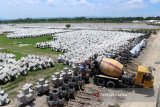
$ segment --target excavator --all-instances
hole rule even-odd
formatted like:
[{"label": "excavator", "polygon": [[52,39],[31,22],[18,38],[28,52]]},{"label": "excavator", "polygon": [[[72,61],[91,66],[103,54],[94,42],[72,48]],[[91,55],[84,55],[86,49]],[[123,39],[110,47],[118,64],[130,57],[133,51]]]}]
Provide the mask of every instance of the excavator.
[{"label": "excavator", "polygon": [[152,88],[153,86],[154,78],[152,74],[152,69],[150,67],[146,67],[142,65],[138,65],[137,68],[136,72],[127,74],[127,73],[124,72],[124,65],[119,62],[116,60],[110,58],[106,58],[98,57],[94,63],[92,63],[92,67],[93,69],[91,70],[92,74],[92,77],[94,77],[95,83],[100,86],[105,86],[110,88],[121,87],[121,86],[126,87],[135,87]]}]

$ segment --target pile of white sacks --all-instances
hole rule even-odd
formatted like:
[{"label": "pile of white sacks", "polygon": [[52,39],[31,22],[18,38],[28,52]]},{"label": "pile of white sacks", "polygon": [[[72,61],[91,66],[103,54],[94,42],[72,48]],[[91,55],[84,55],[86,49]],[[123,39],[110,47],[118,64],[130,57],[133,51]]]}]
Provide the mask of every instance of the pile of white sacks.
[{"label": "pile of white sacks", "polygon": [[49,25],[43,25],[39,24],[35,25],[37,24],[30,25],[24,24],[25,25],[21,24],[7,24],[3,25],[0,25],[0,34],[6,33],[7,31],[7,37],[11,39],[29,38],[33,38],[42,36],[55,34],[58,33],[66,32],[71,31],[66,29],[61,29],[53,27],[52,27]]},{"label": "pile of white sacks", "polygon": [[18,78],[19,75],[26,75],[28,71],[33,71],[43,69],[54,66],[54,60],[51,58],[43,56],[29,55],[27,57],[23,57],[19,60],[17,61],[15,60],[15,56],[11,54],[4,53],[0,53],[0,60],[1,58],[0,63],[0,82],[5,83],[6,83],[11,80],[17,78]]},{"label": "pile of white sacks", "polygon": [[85,61],[89,57],[95,54],[102,55],[107,52],[114,51],[114,52],[119,51],[119,48],[128,46],[130,44],[130,40],[143,36],[143,34],[141,33],[131,33],[127,32],[111,31],[105,31],[87,30],[78,30],[80,31],[68,32],[66,33],[56,34],[56,40],[51,41],[43,43],[37,43],[37,48],[38,46],[38,45],[43,44],[43,47],[50,47],[55,51],[59,51],[64,52],[64,55],[60,55],[59,58],[60,59],[66,60],[69,62],[81,62]]},{"label": "pile of white sacks", "polygon": [[54,29],[40,28],[24,28],[26,29],[22,28],[24,29],[18,30],[8,34],[7,37],[11,39],[15,39],[26,38],[32,38],[39,37],[47,35],[51,35],[57,33],[67,32],[69,30],[58,29]]},{"label": "pile of white sacks", "polygon": [[142,49],[146,47],[147,46],[147,42],[146,39],[143,39],[140,43],[135,46],[130,52],[133,57],[137,57]]}]

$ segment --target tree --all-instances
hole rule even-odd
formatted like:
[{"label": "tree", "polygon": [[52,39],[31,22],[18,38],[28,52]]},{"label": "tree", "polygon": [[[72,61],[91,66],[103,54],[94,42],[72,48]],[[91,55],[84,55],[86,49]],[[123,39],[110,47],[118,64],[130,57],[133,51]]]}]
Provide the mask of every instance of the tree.
[{"label": "tree", "polygon": [[72,26],[69,24],[67,24],[66,27],[68,29]]}]

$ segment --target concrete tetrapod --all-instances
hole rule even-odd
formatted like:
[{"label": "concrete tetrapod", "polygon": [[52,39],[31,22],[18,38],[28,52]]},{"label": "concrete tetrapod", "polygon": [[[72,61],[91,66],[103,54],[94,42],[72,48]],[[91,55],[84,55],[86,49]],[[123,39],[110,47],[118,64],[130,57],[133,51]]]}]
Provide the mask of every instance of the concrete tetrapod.
[{"label": "concrete tetrapod", "polygon": [[49,107],[53,107],[57,106],[59,107],[64,106],[65,102],[71,100],[69,99],[75,98],[76,91],[83,89],[83,85],[85,84],[84,80],[82,80],[81,75],[80,77],[78,67],[73,66],[73,70],[69,70],[68,68],[63,68],[63,70],[59,72],[54,73],[51,78],[52,78],[51,82],[52,82],[54,90],[50,92],[49,96],[46,97],[47,102],[49,106]]},{"label": "concrete tetrapod", "polygon": [[59,94],[59,90],[58,90],[54,89],[56,90],[51,91],[49,96],[46,97],[48,104],[49,107],[54,107],[58,105],[58,100]]},{"label": "concrete tetrapod", "polygon": [[10,100],[8,98],[8,94],[6,93],[5,92],[3,89],[2,90],[0,86],[0,106],[6,105],[9,104]]},{"label": "concrete tetrapod", "polygon": [[17,100],[21,103],[19,104],[23,104],[26,105],[30,103],[34,100],[34,97],[31,91],[30,93],[29,90],[30,90],[29,87],[23,87],[21,92],[19,92],[21,93],[17,95]]},{"label": "concrete tetrapod", "polygon": [[40,79],[39,79],[36,86],[35,85],[35,89],[37,93],[38,94],[44,94],[49,92],[49,86],[48,81],[46,81],[42,78]]}]

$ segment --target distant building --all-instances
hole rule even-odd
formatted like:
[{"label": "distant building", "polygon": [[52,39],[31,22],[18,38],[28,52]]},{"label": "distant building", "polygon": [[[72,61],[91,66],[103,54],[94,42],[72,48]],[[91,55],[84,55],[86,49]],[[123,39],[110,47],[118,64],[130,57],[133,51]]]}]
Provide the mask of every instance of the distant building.
[{"label": "distant building", "polygon": [[136,23],[141,24],[139,23],[144,23],[144,21],[142,20],[135,20],[133,21],[132,22],[132,23]]},{"label": "distant building", "polygon": [[160,20],[147,20],[146,22],[147,24],[151,24],[160,25]]},{"label": "distant building", "polygon": [[131,22],[133,23],[140,23],[140,21],[136,20],[134,21]]}]

